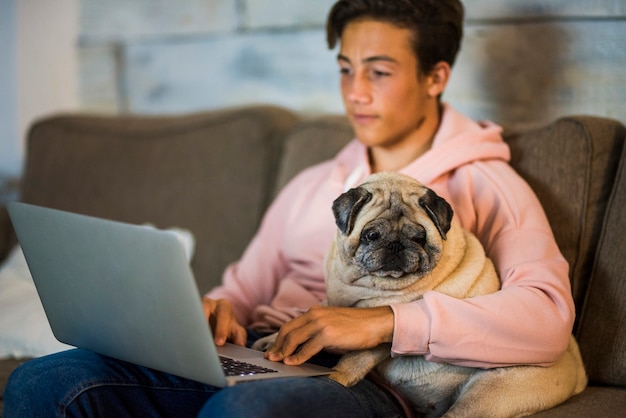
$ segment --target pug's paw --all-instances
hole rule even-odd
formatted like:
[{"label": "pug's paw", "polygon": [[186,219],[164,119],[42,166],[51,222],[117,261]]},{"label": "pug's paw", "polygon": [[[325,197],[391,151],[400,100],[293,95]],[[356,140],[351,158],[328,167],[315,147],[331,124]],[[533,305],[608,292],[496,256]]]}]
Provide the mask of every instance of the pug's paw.
[{"label": "pug's paw", "polygon": [[277,333],[275,333],[259,339],[253,343],[252,348],[258,351],[262,351],[264,352],[269,350],[273,345],[276,339],[277,335]]},{"label": "pug's paw", "polygon": [[356,384],[360,379],[359,377],[335,370],[335,371],[328,376],[329,378],[346,387],[350,387]]}]

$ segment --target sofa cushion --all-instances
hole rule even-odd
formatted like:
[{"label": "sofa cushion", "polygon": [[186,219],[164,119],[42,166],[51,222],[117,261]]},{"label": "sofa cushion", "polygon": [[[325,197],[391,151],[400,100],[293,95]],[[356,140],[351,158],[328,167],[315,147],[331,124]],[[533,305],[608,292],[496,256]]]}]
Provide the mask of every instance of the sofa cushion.
[{"label": "sofa cushion", "polygon": [[589,289],[582,313],[578,335],[579,343],[589,377],[592,382],[610,385],[620,385],[626,387],[626,242],[623,235],[626,230],[626,217],[624,213],[626,206],[626,147],[622,153],[621,163],[608,207],[589,285]]},{"label": "sofa cushion", "polygon": [[626,389],[613,387],[588,386],[582,393],[572,397],[563,403],[553,408],[531,415],[536,418],[561,418],[584,417],[598,417],[607,418],[611,417],[618,418],[623,417],[626,409]]},{"label": "sofa cushion", "polygon": [[313,119],[303,120],[290,132],[285,141],[283,157],[279,169],[275,193],[300,171],[305,168],[334,157],[341,148],[354,137],[353,131],[346,117],[337,115],[326,115]]},{"label": "sofa cushion", "polygon": [[287,109],[259,106],[176,116],[87,116],[69,115],[47,118],[35,124],[29,134],[26,167],[22,187],[22,200],[30,203],[139,224],[148,222],[162,228],[177,227],[192,230],[196,240],[196,250],[192,266],[201,291],[205,291],[219,282],[225,266],[238,258],[255,231],[268,202],[271,188],[275,182],[275,174],[284,135],[297,122],[297,117]]},{"label": "sofa cushion", "polygon": [[603,216],[617,169],[626,130],[622,124],[613,120],[595,117],[568,117],[556,121],[544,127],[517,132],[505,132],[504,136],[511,148],[512,157],[511,164],[529,183],[543,205],[554,232],[557,243],[570,265],[570,277],[574,299],[579,312],[582,306],[601,228]]}]

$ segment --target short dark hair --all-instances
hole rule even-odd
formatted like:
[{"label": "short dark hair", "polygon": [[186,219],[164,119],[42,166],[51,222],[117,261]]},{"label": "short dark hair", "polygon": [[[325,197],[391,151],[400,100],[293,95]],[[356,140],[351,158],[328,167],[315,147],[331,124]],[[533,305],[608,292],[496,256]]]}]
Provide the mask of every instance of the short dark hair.
[{"label": "short dark hair", "polygon": [[452,66],[460,49],[463,32],[464,7],[459,0],[339,0],[334,4],[329,13],[326,25],[328,48],[333,49],[340,39],[345,28],[350,22],[360,19],[370,19],[387,22],[399,27],[411,30],[413,34],[412,46],[419,64],[418,70],[425,74],[429,73],[437,63],[443,61]]}]

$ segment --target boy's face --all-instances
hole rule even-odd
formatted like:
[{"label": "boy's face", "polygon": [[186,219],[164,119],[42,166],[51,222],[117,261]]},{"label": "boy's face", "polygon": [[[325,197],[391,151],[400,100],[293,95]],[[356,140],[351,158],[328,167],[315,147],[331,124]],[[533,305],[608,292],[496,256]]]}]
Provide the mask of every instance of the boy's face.
[{"label": "boy's face", "polygon": [[401,148],[411,142],[430,141],[432,136],[433,118],[438,122],[438,103],[431,86],[432,82],[430,75],[418,74],[418,62],[411,45],[412,34],[410,30],[401,28],[389,23],[367,19],[353,21],[346,26],[342,34],[338,61],[341,71],[341,91],[345,108],[358,140],[369,147],[380,147],[391,150],[397,147]]}]

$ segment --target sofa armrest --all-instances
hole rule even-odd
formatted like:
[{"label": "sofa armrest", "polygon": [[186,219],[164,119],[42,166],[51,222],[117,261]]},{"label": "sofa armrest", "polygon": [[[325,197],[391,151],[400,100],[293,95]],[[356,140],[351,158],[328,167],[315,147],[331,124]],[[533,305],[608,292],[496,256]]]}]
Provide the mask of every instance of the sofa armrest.
[{"label": "sofa armrest", "polygon": [[6,206],[2,205],[0,208],[0,262],[4,260],[7,256],[17,241],[13,229],[8,213]]},{"label": "sofa armrest", "polygon": [[587,295],[580,319],[580,325],[577,335],[582,356],[591,382],[606,385],[616,385],[626,389],[626,256],[626,246],[623,235],[626,231],[626,218],[623,214],[626,203],[626,146],[621,155],[621,162],[608,206],[589,284]]}]

